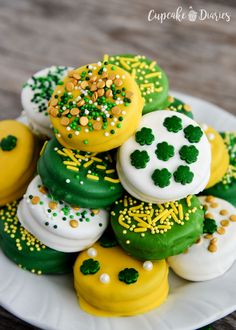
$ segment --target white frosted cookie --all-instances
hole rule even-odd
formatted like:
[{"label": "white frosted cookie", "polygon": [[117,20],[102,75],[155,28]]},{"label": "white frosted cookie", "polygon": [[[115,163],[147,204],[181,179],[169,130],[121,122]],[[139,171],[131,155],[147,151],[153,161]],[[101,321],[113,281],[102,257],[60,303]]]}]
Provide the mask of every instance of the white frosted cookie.
[{"label": "white frosted cookie", "polygon": [[40,177],[38,175],[30,184],[24,197],[19,205],[17,215],[22,225],[26,229],[44,244],[52,249],[64,252],[76,252],[87,248],[99,239],[106,228],[108,223],[108,212],[104,210],[95,210],[73,207],[61,201],[55,201],[42,184]]},{"label": "white frosted cookie", "polygon": [[193,281],[203,281],[212,279],[222,275],[231,267],[236,258],[236,208],[228,202],[224,200],[210,196],[207,197],[203,196],[199,198],[206,210],[204,225],[204,233],[200,239],[184,253],[176,256],[170,257],[168,259],[169,264],[176,274],[185,279]]},{"label": "white frosted cookie", "polygon": [[125,189],[132,195],[137,198],[146,202],[157,203],[161,203],[178,200],[184,198],[190,194],[196,194],[202,191],[209,180],[210,174],[211,152],[210,145],[204,133],[198,124],[193,120],[182,114],[166,110],[149,113],[143,116],[138,129],[135,134],[120,147],[118,153],[117,169],[120,180]]},{"label": "white frosted cookie", "polygon": [[41,136],[45,136],[52,137],[53,133],[47,109],[48,107],[48,103],[55,88],[58,84],[67,74],[68,70],[70,70],[73,68],[61,66],[51,66],[53,67],[46,68],[34,74],[27,82],[23,87],[21,95],[21,100],[23,108],[28,119],[31,127],[33,131],[37,134]]}]

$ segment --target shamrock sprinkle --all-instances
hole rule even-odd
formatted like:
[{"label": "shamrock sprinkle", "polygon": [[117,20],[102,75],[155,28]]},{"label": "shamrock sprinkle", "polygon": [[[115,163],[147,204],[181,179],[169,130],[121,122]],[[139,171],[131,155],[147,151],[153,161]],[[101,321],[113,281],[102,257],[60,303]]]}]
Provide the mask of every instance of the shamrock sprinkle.
[{"label": "shamrock sprinkle", "polygon": [[198,149],[194,146],[189,146],[186,145],[182,146],[179,152],[181,160],[183,160],[187,163],[190,164],[196,162],[197,158],[199,154],[199,153]]},{"label": "shamrock sprinkle", "polygon": [[195,127],[192,125],[188,125],[184,130],[185,138],[191,143],[198,143],[200,140],[203,134],[203,133],[200,127]]},{"label": "shamrock sprinkle", "polygon": [[168,159],[174,156],[174,147],[166,142],[162,142],[157,144],[157,148],[155,152],[156,154],[158,159],[165,161],[170,160]]},{"label": "shamrock sprinkle", "polygon": [[203,229],[203,233],[211,234],[215,233],[217,229],[217,225],[215,220],[214,219],[206,218],[205,217]]},{"label": "shamrock sprinkle", "polygon": [[159,188],[163,188],[169,185],[170,183],[171,173],[165,168],[161,169],[162,170],[157,169],[155,170],[152,175],[152,180],[153,180],[155,185],[161,187]]},{"label": "shamrock sprinkle", "polygon": [[85,275],[94,274],[98,272],[100,268],[100,266],[99,262],[91,258],[90,259],[84,260],[82,266],[81,264],[80,271]]},{"label": "shamrock sprinkle", "polygon": [[169,132],[172,132],[176,133],[182,129],[182,119],[174,115],[175,116],[165,118],[163,125],[166,127]]},{"label": "shamrock sprinkle", "polygon": [[140,130],[141,131],[136,132],[135,136],[136,142],[143,146],[144,145],[151,145],[154,140],[154,136],[152,132],[152,129],[144,127]]},{"label": "shamrock sprinkle", "polygon": [[132,166],[133,166],[137,169],[145,168],[150,159],[149,155],[148,155],[147,151],[143,151],[135,150],[130,156]]},{"label": "shamrock sprinkle", "polygon": [[131,284],[136,282],[138,280],[139,274],[137,270],[133,268],[125,268],[124,270],[120,271],[118,276],[120,281],[121,281],[127,284]]},{"label": "shamrock sprinkle", "polygon": [[192,182],[194,175],[190,170],[189,166],[182,166],[182,165],[178,167],[178,168],[174,173],[174,177],[175,181],[182,184],[183,185],[187,184]]},{"label": "shamrock sprinkle", "polygon": [[0,147],[1,147],[3,151],[9,151],[13,150],[16,146],[17,142],[17,138],[15,136],[9,135],[8,136],[2,139],[0,143]]}]

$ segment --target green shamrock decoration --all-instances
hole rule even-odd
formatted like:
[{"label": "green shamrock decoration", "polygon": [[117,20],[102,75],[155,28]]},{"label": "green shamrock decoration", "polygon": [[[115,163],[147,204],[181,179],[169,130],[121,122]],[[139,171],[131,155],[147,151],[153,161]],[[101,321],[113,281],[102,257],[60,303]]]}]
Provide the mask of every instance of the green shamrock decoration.
[{"label": "green shamrock decoration", "polygon": [[145,168],[150,159],[149,155],[148,155],[147,151],[143,151],[135,150],[130,156],[132,166],[133,166],[137,169]]},{"label": "green shamrock decoration", "polygon": [[81,264],[80,271],[85,275],[94,274],[98,272],[100,268],[100,266],[99,262],[91,258],[90,259],[84,260],[82,266]]},{"label": "green shamrock decoration", "polygon": [[193,145],[191,146],[183,145],[185,146],[182,146],[179,152],[181,160],[183,160],[187,163],[190,164],[196,162],[197,158],[199,154],[199,153],[198,149],[194,146]]},{"label": "green shamrock decoration", "polygon": [[170,184],[171,174],[166,168],[164,168],[160,170],[158,169],[155,170],[152,175],[152,179],[155,185],[161,187],[159,188],[163,188],[169,185]]},{"label": "green shamrock decoration", "polygon": [[206,218],[204,220],[203,233],[212,234],[216,232],[217,230],[217,225],[215,220],[214,219]]},{"label": "green shamrock decoration", "polygon": [[174,115],[175,116],[165,118],[163,125],[166,127],[169,132],[172,132],[176,133],[182,129],[182,119]]},{"label": "green shamrock decoration", "polygon": [[190,170],[189,166],[184,166],[182,165],[177,168],[177,169],[174,173],[174,177],[175,181],[182,184],[183,185],[191,183],[193,179],[194,175]]},{"label": "green shamrock decoration", "polygon": [[151,145],[155,138],[153,134],[152,129],[144,127],[140,130],[141,131],[136,132],[135,137],[136,142],[140,144],[141,146],[146,145]]},{"label": "green shamrock decoration", "polygon": [[184,134],[186,139],[191,143],[198,143],[203,135],[203,133],[200,127],[195,127],[192,125],[188,125],[184,130]]},{"label": "green shamrock decoration", "polygon": [[170,158],[174,156],[174,147],[166,142],[162,142],[157,144],[157,149],[155,151],[156,154],[158,159],[165,161],[169,160]]},{"label": "green shamrock decoration", "polygon": [[137,270],[133,268],[125,268],[124,270],[120,271],[118,276],[120,281],[121,281],[127,284],[131,284],[136,282],[138,280],[139,274]]},{"label": "green shamrock decoration", "polygon": [[17,138],[15,136],[9,135],[8,136],[2,139],[0,143],[0,147],[1,147],[3,151],[9,151],[13,150],[16,146],[17,142]]}]

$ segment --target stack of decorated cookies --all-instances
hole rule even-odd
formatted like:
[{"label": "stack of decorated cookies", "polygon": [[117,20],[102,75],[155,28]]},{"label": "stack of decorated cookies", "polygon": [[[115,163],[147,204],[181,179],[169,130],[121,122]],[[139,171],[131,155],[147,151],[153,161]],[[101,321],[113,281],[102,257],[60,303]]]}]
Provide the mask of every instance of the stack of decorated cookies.
[{"label": "stack of decorated cookies", "polygon": [[[168,79],[165,73],[157,64],[144,56],[126,55],[104,56],[103,61],[74,69],[67,67],[51,67],[36,73],[25,85],[22,92],[22,103],[29,126],[13,120],[0,121],[0,241],[3,252],[19,266],[36,274],[59,274],[74,270],[74,284],[81,308],[92,314],[104,316],[125,316],[143,313],[160,305],[166,300],[168,293],[168,264],[179,276],[192,281],[209,280],[221,275],[228,270],[236,258],[236,156],[236,134],[232,132],[218,133],[212,128],[194,121],[190,106],[169,95]],[[42,140],[46,140],[42,148]]]}]

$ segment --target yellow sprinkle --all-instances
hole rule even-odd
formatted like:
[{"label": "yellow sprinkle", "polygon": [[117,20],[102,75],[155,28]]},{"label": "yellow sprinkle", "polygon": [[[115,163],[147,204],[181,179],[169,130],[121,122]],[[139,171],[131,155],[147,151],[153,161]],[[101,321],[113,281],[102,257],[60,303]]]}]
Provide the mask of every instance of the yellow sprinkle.
[{"label": "yellow sprinkle", "polygon": [[109,55],[108,54],[104,54],[103,62],[104,60],[104,62],[108,62],[109,58]]},{"label": "yellow sprinkle", "polygon": [[166,209],[159,214],[158,215],[158,216],[153,219],[152,222],[154,224],[160,219],[166,215],[167,213],[168,215],[168,210]]},{"label": "yellow sprinkle", "polygon": [[147,231],[147,228],[136,228],[135,227],[134,232],[143,232]]},{"label": "yellow sprinkle", "polygon": [[75,162],[78,163],[78,161],[75,157],[73,152],[71,150],[64,148],[63,150],[66,155]]},{"label": "yellow sprinkle", "polygon": [[72,166],[67,166],[67,169],[77,172],[79,171],[79,168]]},{"label": "yellow sprinkle", "polygon": [[44,152],[47,145],[48,141],[45,141],[45,142],[40,152],[40,155],[41,157]]},{"label": "yellow sprinkle", "polygon": [[102,162],[102,159],[95,157],[91,157],[92,160],[98,162]]},{"label": "yellow sprinkle", "polygon": [[115,179],[105,176],[104,179],[106,181],[107,181],[114,183],[118,183],[121,181],[119,179]]},{"label": "yellow sprinkle", "polygon": [[144,63],[146,62],[142,62],[140,65],[140,68],[144,68],[146,64]]},{"label": "yellow sprinkle", "polygon": [[161,205],[163,204],[159,204],[158,206],[161,211],[165,210],[163,209],[165,208]]},{"label": "yellow sprinkle", "polygon": [[123,215],[120,215],[118,219],[118,223],[122,226],[128,229],[131,227],[123,221]]},{"label": "yellow sprinkle", "polygon": [[186,200],[188,207],[191,207],[191,201],[192,195],[189,195]]},{"label": "yellow sprinkle", "polygon": [[191,111],[192,109],[190,108],[192,107],[186,104],[185,103],[183,107],[185,111]]},{"label": "yellow sprinkle", "polygon": [[171,210],[173,209],[169,210],[168,211],[160,220],[162,222],[172,213],[175,211]]},{"label": "yellow sprinkle", "polygon": [[136,62],[139,60],[136,58],[128,58],[123,57],[119,58],[125,61],[132,62]]},{"label": "yellow sprinkle", "polygon": [[99,177],[94,175],[88,174],[87,173],[87,178],[92,180],[99,181]]},{"label": "yellow sprinkle", "polygon": [[157,228],[160,229],[170,229],[171,227],[167,225],[158,225]]},{"label": "yellow sprinkle", "polygon": [[132,68],[136,68],[136,67],[140,66],[140,64],[142,63],[138,62],[131,65]]},{"label": "yellow sprinkle", "polygon": [[127,207],[128,205],[128,203],[127,198],[124,198],[124,207]]},{"label": "yellow sprinkle", "polygon": [[67,161],[63,161],[63,164],[66,165],[73,166],[77,166],[78,164],[78,162]]},{"label": "yellow sprinkle", "polygon": [[148,88],[148,87],[152,88],[154,86],[153,83],[144,83],[146,84],[141,84],[140,87],[143,88]]},{"label": "yellow sprinkle", "polygon": [[115,171],[115,169],[109,169],[111,170],[106,170],[106,173],[109,174],[116,172]]},{"label": "yellow sprinkle", "polygon": [[135,80],[136,74],[136,70],[134,68],[131,73],[131,75]]},{"label": "yellow sprinkle", "polygon": [[140,209],[142,206],[141,204],[130,208],[131,213],[132,211]]},{"label": "yellow sprinkle", "polygon": [[150,64],[149,69],[153,69],[156,64],[156,61],[152,61]]},{"label": "yellow sprinkle", "polygon": [[159,88],[155,88],[155,92],[162,92],[163,91],[163,87],[161,85]]},{"label": "yellow sprinkle", "polygon": [[96,168],[104,170],[106,169],[106,167],[102,165],[96,165]]},{"label": "yellow sprinkle", "polygon": [[59,150],[56,152],[60,155],[68,157],[67,156],[67,154],[66,154],[60,150]]},{"label": "yellow sprinkle", "polygon": [[154,73],[150,73],[146,75],[145,76],[146,79],[157,77],[160,78],[162,77],[162,73],[160,72],[152,72]]},{"label": "yellow sprinkle", "polygon": [[179,212],[179,216],[180,220],[183,220],[184,217],[183,212],[183,208],[181,204],[179,204],[178,207]]},{"label": "yellow sprinkle", "polygon": [[130,71],[131,69],[131,68],[126,62],[123,57],[122,59],[121,57],[120,61],[121,65],[127,70]]},{"label": "yellow sprinkle", "polygon": [[91,160],[89,161],[84,164],[83,165],[84,168],[86,168],[90,166],[90,165],[95,161]]},{"label": "yellow sprinkle", "polygon": [[84,160],[86,159],[86,157],[79,154],[76,154],[75,157],[79,159]]},{"label": "yellow sprinkle", "polygon": [[174,221],[178,223],[180,221],[176,216],[174,212],[172,214],[172,219],[173,217]]},{"label": "yellow sprinkle", "polygon": [[134,220],[141,224],[144,228],[151,228],[151,226],[137,216],[132,217],[134,218]]},{"label": "yellow sprinkle", "polygon": [[176,215],[177,213],[178,215],[178,211],[174,203],[172,201],[170,204]]}]

